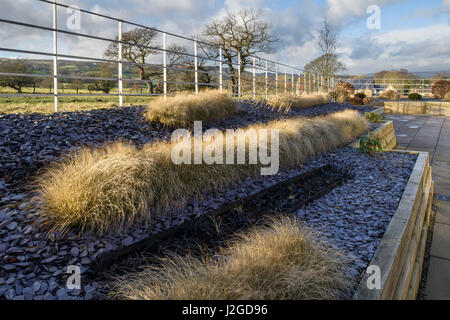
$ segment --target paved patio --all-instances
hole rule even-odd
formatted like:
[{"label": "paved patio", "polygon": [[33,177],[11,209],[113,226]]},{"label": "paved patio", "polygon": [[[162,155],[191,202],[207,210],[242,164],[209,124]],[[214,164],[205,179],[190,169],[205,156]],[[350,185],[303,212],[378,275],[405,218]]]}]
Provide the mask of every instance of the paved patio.
[{"label": "paved patio", "polygon": [[394,125],[399,149],[416,150],[429,152],[432,169],[433,179],[435,183],[435,194],[434,205],[436,209],[436,216],[431,251],[431,257],[428,272],[425,293],[427,299],[450,299],[450,117],[419,115],[390,115],[385,117],[394,121]]}]

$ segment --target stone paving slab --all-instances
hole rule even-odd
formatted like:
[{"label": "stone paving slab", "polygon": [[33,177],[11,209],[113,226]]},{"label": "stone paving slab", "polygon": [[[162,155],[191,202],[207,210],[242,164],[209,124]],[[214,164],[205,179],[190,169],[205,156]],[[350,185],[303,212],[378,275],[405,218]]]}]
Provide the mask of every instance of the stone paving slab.
[{"label": "stone paving slab", "polygon": [[414,150],[415,147],[424,148],[430,148],[433,150],[434,150],[436,145],[437,145],[437,138],[435,139],[433,139],[429,137],[417,137],[417,136],[413,138],[409,145],[408,144],[409,149]]},{"label": "stone paving slab", "polygon": [[435,186],[435,193],[436,195],[440,195],[445,197],[450,198],[450,183],[436,183]]},{"label": "stone paving slab", "polygon": [[435,257],[446,259],[450,260],[450,224],[438,223],[436,222],[434,226],[433,237],[431,248],[431,255]]},{"label": "stone paving slab", "polygon": [[426,298],[430,300],[441,300],[450,299],[450,261],[434,257],[431,257],[428,271],[427,282],[425,292]]},{"label": "stone paving slab", "polygon": [[442,133],[438,141],[437,145],[440,146],[450,147],[450,134],[448,135],[442,135]]},{"label": "stone paving slab", "polygon": [[432,165],[432,171],[436,198],[433,202],[436,208],[436,218],[431,249],[431,254],[426,283],[425,293],[426,299],[450,299],[450,201],[446,201],[450,198],[450,117],[434,116],[409,116],[389,115],[385,117],[389,120],[394,120],[394,126],[396,130],[397,139],[399,147],[403,149],[429,152]]},{"label": "stone paving slab", "polygon": [[450,160],[450,147],[440,146],[438,145],[436,148],[433,161],[448,161],[449,158]]},{"label": "stone paving slab", "polygon": [[433,163],[433,176],[434,180],[437,184],[442,183],[450,183],[450,161],[440,161],[435,159]]},{"label": "stone paving slab", "polygon": [[433,202],[436,208],[436,223],[439,223],[446,224],[450,225],[450,201],[447,201],[435,199],[434,202]]}]

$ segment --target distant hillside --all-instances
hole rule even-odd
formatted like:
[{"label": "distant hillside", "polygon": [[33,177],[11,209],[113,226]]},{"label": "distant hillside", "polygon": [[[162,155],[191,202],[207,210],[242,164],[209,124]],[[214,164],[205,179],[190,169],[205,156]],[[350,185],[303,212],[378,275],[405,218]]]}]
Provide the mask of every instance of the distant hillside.
[{"label": "distant hillside", "polygon": [[[432,78],[437,74],[445,74],[448,76],[450,76],[450,70],[446,70],[448,71],[428,71],[420,72],[408,71],[408,72],[416,77],[421,78]],[[375,73],[370,73],[363,75],[353,76],[356,77],[361,77],[359,78],[366,77],[373,77],[377,74],[383,72],[383,71]],[[400,70],[395,70],[398,71]]]},{"label": "distant hillside", "polygon": [[[58,62],[58,70],[59,74],[63,75],[74,76],[87,76],[89,72],[96,70],[99,62],[85,61],[78,61],[64,60],[60,59]],[[37,74],[52,74],[52,69],[53,61],[44,59],[27,59],[32,69],[32,73]],[[124,76],[133,74],[133,70],[124,66]],[[6,63],[11,59],[0,58],[0,69],[2,64]]]}]

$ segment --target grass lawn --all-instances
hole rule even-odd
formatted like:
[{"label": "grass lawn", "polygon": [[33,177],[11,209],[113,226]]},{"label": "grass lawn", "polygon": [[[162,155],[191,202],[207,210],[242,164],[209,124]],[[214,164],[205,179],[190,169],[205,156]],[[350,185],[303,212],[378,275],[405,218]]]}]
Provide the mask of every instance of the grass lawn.
[{"label": "grass lawn", "polygon": [[[31,113],[35,112],[42,113],[54,113],[53,97],[28,97],[18,94],[17,97],[0,97],[0,113]],[[77,111],[116,107],[119,103],[119,96],[63,96],[59,98],[59,111]],[[123,96],[123,106],[136,105],[146,105],[156,97],[150,96]],[[0,94],[16,94],[16,91],[5,87],[0,87]],[[40,88],[36,88],[35,94],[53,94],[48,89]],[[76,94],[76,90],[66,88],[63,90],[59,90],[59,94]],[[33,88],[23,88],[23,94],[33,94]],[[89,94],[89,90],[82,89],[77,91],[80,94]],[[118,90],[114,89],[109,93],[117,95]],[[94,94],[99,94],[102,92],[91,92]]]}]

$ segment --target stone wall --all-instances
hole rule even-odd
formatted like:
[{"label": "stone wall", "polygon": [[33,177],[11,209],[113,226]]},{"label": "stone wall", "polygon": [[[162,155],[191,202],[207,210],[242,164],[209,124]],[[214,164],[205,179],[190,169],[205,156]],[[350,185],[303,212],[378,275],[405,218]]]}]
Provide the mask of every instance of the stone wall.
[{"label": "stone wall", "polygon": [[428,101],[385,101],[380,103],[382,103],[386,114],[413,114],[417,115],[420,114],[439,115],[450,116],[450,102]]}]

